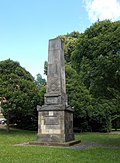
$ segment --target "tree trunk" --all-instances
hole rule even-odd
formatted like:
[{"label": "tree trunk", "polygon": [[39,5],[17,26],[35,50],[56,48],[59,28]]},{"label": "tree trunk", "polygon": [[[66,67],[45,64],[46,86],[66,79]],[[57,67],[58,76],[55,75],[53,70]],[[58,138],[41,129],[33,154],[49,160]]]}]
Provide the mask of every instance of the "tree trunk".
[{"label": "tree trunk", "polygon": [[8,133],[10,132],[9,121],[10,116],[10,112],[8,110],[7,117],[7,124],[6,129]]}]

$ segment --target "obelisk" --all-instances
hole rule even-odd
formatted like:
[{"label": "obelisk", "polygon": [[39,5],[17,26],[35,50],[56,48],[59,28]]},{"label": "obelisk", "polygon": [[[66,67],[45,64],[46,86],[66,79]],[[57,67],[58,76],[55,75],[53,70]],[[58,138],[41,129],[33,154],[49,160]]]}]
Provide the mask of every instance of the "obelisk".
[{"label": "obelisk", "polygon": [[68,142],[74,140],[73,127],[73,111],[71,107],[67,104],[66,85],[65,84],[65,75],[64,54],[64,49],[62,40],[60,38],[57,38],[49,40],[48,55],[48,65],[47,84],[47,88],[46,93],[44,96],[45,101],[43,106],[37,108],[38,112],[38,128],[37,141],[41,143],[47,143],[49,144],[53,142],[60,143]]}]

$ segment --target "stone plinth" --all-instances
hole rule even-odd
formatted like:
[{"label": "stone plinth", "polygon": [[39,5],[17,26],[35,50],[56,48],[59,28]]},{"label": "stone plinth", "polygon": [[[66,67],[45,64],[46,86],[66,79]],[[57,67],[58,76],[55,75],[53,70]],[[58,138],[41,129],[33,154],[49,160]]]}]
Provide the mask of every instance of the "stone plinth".
[{"label": "stone plinth", "polygon": [[73,112],[69,109],[71,108],[65,108],[65,106],[59,105],[49,106],[45,105],[41,108],[38,108],[39,115],[38,116],[38,135],[37,140],[41,142],[65,142],[74,140],[73,127]]}]

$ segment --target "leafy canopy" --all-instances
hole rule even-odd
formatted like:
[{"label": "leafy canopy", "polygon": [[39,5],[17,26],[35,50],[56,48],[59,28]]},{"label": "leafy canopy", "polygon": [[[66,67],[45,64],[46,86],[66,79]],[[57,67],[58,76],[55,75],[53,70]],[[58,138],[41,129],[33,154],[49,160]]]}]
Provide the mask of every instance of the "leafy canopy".
[{"label": "leafy canopy", "polygon": [[23,68],[21,67],[19,63],[8,59],[9,60],[1,61],[0,62],[0,95],[1,97],[5,97],[7,101],[7,103],[3,104],[3,113],[6,118],[7,118],[8,112],[10,115],[10,121],[11,123],[15,123],[21,128],[33,128],[33,126],[36,126],[37,122],[37,112],[36,107],[40,102],[40,98],[38,90],[34,81],[34,79],[30,73]]}]

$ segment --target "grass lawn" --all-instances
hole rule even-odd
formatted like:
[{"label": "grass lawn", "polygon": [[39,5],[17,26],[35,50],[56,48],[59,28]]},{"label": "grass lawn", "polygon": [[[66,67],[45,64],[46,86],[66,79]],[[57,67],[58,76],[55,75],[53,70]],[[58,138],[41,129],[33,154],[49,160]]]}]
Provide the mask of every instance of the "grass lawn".
[{"label": "grass lawn", "polygon": [[32,141],[36,139],[36,132],[17,130],[12,130],[8,135],[4,129],[0,129],[0,163],[119,163],[120,161],[120,148],[118,149],[111,148],[111,146],[120,146],[120,134],[111,134],[91,133],[77,133],[76,135],[76,139],[80,139],[83,142],[94,142],[105,145],[110,145],[110,147],[109,148],[99,147],[92,147],[82,150],[56,147],[30,146],[14,146],[15,144]]}]

